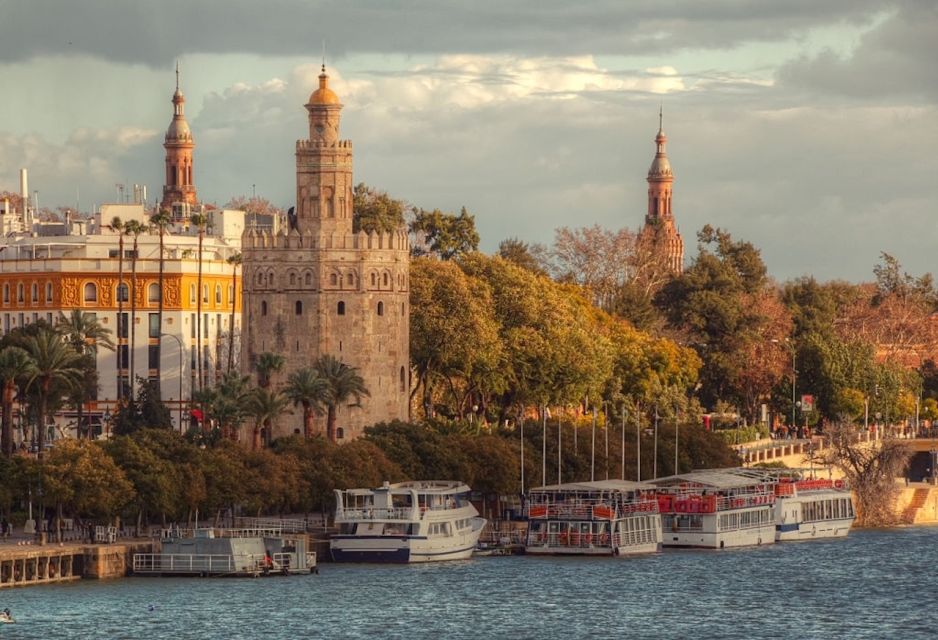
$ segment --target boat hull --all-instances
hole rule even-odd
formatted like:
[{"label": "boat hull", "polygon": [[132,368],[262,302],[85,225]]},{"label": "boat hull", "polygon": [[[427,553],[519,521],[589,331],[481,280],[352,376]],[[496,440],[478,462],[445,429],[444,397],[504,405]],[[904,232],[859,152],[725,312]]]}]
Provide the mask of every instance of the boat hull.
[{"label": "boat hull", "polygon": [[661,548],[660,542],[651,542],[650,543],[619,547],[613,548],[608,546],[584,547],[573,548],[560,546],[534,545],[525,547],[525,554],[534,555],[565,556],[580,556],[625,557],[659,552]]},{"label": "boat hull", "polygon": [[851,527],[853,519],[846,519],[785,524],[777,524],[776,529],[776,541],[781,542],[813,540],[818,539],[846,537]]},{"label": "boat hull", "polygon": [[334,536],[330,542],[330,550],[334,562],[385,563],[419,563],[469,559],[476,548],[481,531],[481,524],[476,530],[456,536],[437,538],[398,536],[400,537],[372,536]]},{"label": "boat hull", "polygon": [[677,532],[665,531],[663,535],[663,546],[674,548],[684,547],[717,549],[775,544],[775,524],[768,523],[763,526],[719,532],[695,531],[691,532],[685,531]]}]

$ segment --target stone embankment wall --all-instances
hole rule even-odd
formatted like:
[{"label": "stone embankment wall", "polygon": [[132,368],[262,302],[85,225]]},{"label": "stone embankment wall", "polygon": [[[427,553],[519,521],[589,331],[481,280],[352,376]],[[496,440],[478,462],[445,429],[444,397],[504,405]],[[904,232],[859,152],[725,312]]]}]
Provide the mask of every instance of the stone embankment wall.
[{"label": "stone embankment wall", "polygon": [[67,544],[29,545],[12,545],[0,547],[0,588],[54,583],[83,579],[103,579],[124,577],[129,573],[134,553],[152,553],[157,543],[144,541],[107,545],[81,545]]}]

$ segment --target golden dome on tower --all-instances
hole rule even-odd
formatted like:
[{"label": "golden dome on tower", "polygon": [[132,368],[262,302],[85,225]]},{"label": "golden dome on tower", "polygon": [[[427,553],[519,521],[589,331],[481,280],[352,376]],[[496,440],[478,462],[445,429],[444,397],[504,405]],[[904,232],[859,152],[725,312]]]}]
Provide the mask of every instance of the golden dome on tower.
[{"label": "golden dome on tower", "polygon": [[340,100],[336,93],[328,87],[328,81],[329,77],[326,73],[325,68],[323,64],[321,73],[319,76],[319,88],[310,95],[309,105],[340,105]]}]

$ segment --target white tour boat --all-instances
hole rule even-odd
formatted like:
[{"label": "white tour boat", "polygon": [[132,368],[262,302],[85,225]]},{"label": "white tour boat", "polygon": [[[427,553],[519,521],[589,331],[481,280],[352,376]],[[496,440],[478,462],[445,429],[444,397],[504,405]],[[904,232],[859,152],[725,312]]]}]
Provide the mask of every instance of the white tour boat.
[{"label": "white tour boat", "polygon": [[777,499],[775,505],[775,536],[777,541],[793,541],[826,538],[846,537],[855,518],[855,510],[851,493],[842,480],[815,478],[813,470],[793,469],[764,469],[754,468],[741,471],[753,475],[758,474],[775,483],[774,488]]},{"label": "white tour boat", "polygon": [[336,505],[335,522],[340,531],[330,539],[331,555],[336,562],[382,562],[405,563],[466,559],[472,555],[486,521],[469,501],[470,488],[463,483],[454,481],[415,481],[393,484],[385,483],[381,488],[336,490]]},{"label": "white tour boat", "polygon": [[661,542],[661,522],[653,485],[619,480],[600,481],[558,484],[531,489],[527,496],[526,512],[528,525],[525,553],[535,555],[608,555],[619,556],[660,551]]},{"label": "white tour boat", "polygon": [[662,515],[663,547],[695,547],[719,549],[733,547],[771,544],[775,542],[774,483],[764,479],[743,476],[731,469],[721,470],[702,470],[651,480],[657,488],[659,508]]}]

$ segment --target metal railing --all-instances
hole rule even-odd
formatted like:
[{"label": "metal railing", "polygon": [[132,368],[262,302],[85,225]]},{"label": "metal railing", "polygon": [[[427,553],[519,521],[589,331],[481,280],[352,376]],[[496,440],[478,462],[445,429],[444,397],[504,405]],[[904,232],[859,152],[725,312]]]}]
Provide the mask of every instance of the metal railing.
[{"label": "metal railing", "polygon": [[415,514],[414,508],[410,507],[395,507],[393,508],[361,508],[357,509],[349,508],[344,508],[337,511],[336,517],[339,521],[343,519],[350,520],[366,520],[389,519],[410,520],[414,518]]}]

